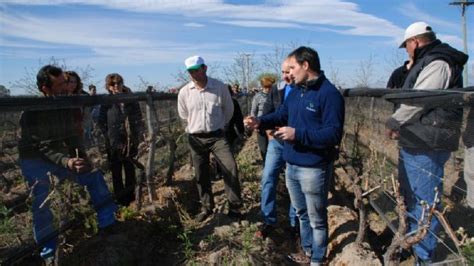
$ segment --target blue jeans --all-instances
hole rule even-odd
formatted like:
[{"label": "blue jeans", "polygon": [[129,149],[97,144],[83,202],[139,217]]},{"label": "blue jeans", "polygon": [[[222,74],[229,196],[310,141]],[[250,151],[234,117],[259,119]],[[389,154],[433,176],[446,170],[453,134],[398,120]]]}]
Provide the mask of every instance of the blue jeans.
[{"label": "blue jeans", "polygon": [[[276,226],[277,222],[277,212],[276,191],[279,179],[279,176],[285,164],[282,156],[283,152],[283,144],[277,140],[271,139],[268,144],[261,183],[261,210],[265,224]],[[290,226],[294,227],[297,226],[297,218],[295,209],[290,204],[289,209],[289,216]]]},{"label": "blue jeans", "polygon": [[[444,174],[444,165],[450,156],[450,152],[446,151],[432,151],[401,148],[399,156],[399,163],[398,167],[401,192],[405,199],[407,205],[408,219],[408,233],[417,229],[419,220],[421,216],[423,207],[419,204],[422,199],[432,206],[435,195],[434,187],[437,187],[439,192],[438,197],[441,198],[443,187],[442,178]],[[439,222],[437,218],[433,216],[430,229],[431,230],[421,242],[414,246],[413,250],[420,259],[426,261],[430,260],[436,247],[437,241],[433,234],[438,232],[439,226]],[[440,204],[436,207],[440,208]]]},{"label": "blue jeans", "polygon": [[28,183],[33,189],[33,195],[34,197],[32,206],[33,220],[33,228],[34,238],[37,243],[43,247],[41,254],[42,257],[48,257],[53,255],[56,248],[57,239],[53,222],[53,215],[49,207],[49,204],[45,204],[41,209],[40,206],[49,194],[50,186],[50,181],[47,173],[49,172],[60,179],[68,177],[73,177],[76,182],[86,187],[90,195],[92,203],[97,213],[99,227],[103,228],[115,223],[115,213],[117,208],[108,189],[101,172],[97,171],[80,174],[76,174],[63,167],[41,159],[22,159],[20,162],[20,168]]},{"label": "blue jeans", "polygon": [[295,207],[300,224],[300,228],[301,244],[303,249],[306,254],[311,254],[311,262],[324,262],[328,243],[328,227],[327,216],[328,196],[329,180],[332,176],[332,163],[317,168],[303,167],[298,166],[287,163],[286,176],[286,185],[289,191],[292,205]]}]

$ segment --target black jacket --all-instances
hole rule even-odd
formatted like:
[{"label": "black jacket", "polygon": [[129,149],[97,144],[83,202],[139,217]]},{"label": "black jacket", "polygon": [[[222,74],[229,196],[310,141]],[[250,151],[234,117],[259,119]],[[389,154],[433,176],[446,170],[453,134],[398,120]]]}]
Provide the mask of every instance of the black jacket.
[{"label": "black jacket", "polygon": [[389,88],[393,89],[402,88],[403,85],[407,76],[408,76],[409,70],[407,69],[407,65],[410,61],[405,61],[404,64],[393,71],[387,83],[386,87]]},{"label": "black jacket", "polygon": [[118,152],[124,156],[129,158],[137,155],[138,147],[141,140],[143,140],[144,126],[140,107],[137,101],[132,103],[107,105],[101,105],[98,121],[98,124],[105,137],[107,150],[108,153],[113,152]]},{"label": "black jacket", "polygon": [[76,157],[76,148],[81,158],[87,158],[85,152],[82,135],[77,129],[74,119],[74,114],[78,109],[60,109],[56,110],[24,111],[20,117],[21,135],[18,146],[20,159],[42,159],[67,168],[67,159]]},{"label": "black jacket", "polygon": [[[419,113],[400,127],[400,138],[399,145],[406,148],[452,151],[457,150],[459,142],[461,123],[462,125],[462,108],[438,108],[427,108],[422,112]],[[449,64],[451,72],[451,78],[448,89],[457,88],[462,87],[462,75],[463,65],[467,62],[468,56],[444,43],[437,40],[432,43],[425,46],[415,51],[415,61],[413,66],[410,70],[402,88],[407,89],[412,89],[419,75],[425,66],[436,60],[443,60]]]},{"label": "black jacket", "polygon": [[234,110],[233,115],[231,119],[228,124],[228,127],[226,133],[226,137],[229,143],[230,144],[231,144],[237,139],[239,135],[243,135],[245,130],[243,122],[243,115],[239,104],[237,100],[236,99],[232,99],[233,104],[234,106]]}]

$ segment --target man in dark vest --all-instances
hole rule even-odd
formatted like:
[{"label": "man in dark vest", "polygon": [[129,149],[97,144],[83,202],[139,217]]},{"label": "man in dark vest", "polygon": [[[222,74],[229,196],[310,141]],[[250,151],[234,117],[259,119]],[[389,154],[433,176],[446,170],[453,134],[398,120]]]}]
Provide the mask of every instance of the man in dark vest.
[{"label": "man in dark vest", "polygon": [[[386,123],[387,129],[387,136],[392,139],[399,139],[400,150],[398,171],[401,190],[407,204],[409,232],[416,230],[424,212],[422,201],[432,205],[436,196],[435,188],[438,192],[438,200],[442,192],[442,178],[444,174],[444,164],[449,158],[451,152],[457,150],[458,146],[462,121],[462,108],[445,108],[422,106],[411,106],[402,104]],[[405,48],[409,56],[413,60],[413,64],[403,84],[402,89],[428,90],[445,89],[450,89],[462,87],[462,75],[463,65],[467,62],[468,56],[437,39],[431,27],[426,22],[417,22],[412,24],[406,29],[403,43],[399,48]],[[434,233],[438,232],[439,224],[437,219],[433,218],[430,229],[426,237],[413,248],[417,258],[417,264],[430,264],[437,242]]]}]

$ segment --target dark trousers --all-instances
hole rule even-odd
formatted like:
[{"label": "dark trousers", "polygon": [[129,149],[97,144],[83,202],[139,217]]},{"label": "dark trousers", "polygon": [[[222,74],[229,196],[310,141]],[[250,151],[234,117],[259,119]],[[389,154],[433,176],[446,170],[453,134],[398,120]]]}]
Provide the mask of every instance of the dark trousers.
[{"label": "dark trousers", "polygon": [[260,152],[262,157],[262,161],[265,162],[267,148],[268,146],[268,137],[265,130],[260,130],[256,133],[258,133],[257,138],[257,143],[259,147]]},{"label": "dark trousers", "polygon": [[197,134],[189,134],[188,139],[195,171],[195,175],[202,211],[211,211],[214,206],[214,200],[212,195],[212,191],[210,175],[210,153],[212,152],[215,156],[217,162],[224,173],[224,180],[225,192],[227,196],[229,204],[229,208],[232,210],[238,210],[242,204],[240,193],[241,191],[237,168],[234,158],[227,141],[222,134],[215,136],[204,136]]},{"label": "dark trousers", "polygon": [[[112,175],[113,187],[114,191],[114,195],[116,199],[121,205],[128,206],[135,198],[134,193],[136,184],[136,180],[135,167],[133,163],[130,159],[124,157],[118,152],[112,152],[110,157],[110,164]],[[125,184],[123,181],[123,172],[125,172]]]}]

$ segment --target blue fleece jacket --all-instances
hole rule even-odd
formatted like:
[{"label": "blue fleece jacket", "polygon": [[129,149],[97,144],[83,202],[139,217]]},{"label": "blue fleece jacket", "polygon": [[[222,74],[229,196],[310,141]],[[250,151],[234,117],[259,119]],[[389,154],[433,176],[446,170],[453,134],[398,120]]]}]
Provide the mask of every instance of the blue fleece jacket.
[{"label": "blue fleece jacket", "polygon": [[264,129],[273,128],[276,126],[287,126],[295,128],[295,140],[292,142],[285,142],[283,154],[284,160],[291,164],[304,167],[318,167],[323,166],[334,160],[337,151],[336,147],[341,141],[343,130],[345,109],[343,97],[334,85],[322,74],[315,80],[308,81],[307,84],[293,88],[281,107],[276,112],[259,117],[260,123],[260,128]]}]

